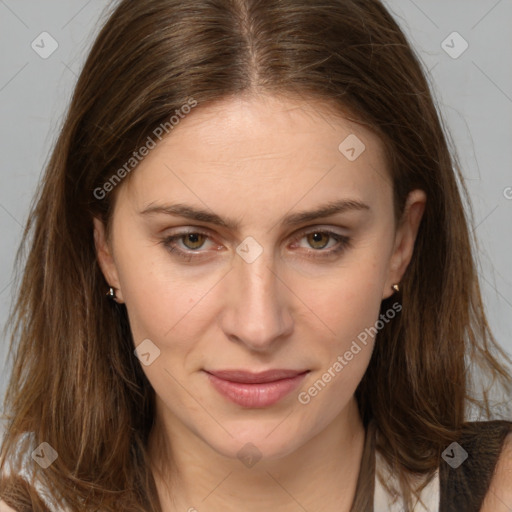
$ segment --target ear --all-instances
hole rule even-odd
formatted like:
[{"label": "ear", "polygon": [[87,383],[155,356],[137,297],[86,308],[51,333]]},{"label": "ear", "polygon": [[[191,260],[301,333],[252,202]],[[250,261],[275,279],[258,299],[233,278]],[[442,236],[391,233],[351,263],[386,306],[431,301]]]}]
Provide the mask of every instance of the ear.
[{"label": "ear", "polygon": [[423,190],[413,190],[408,196],[402,218],[396,232],[394,248],[389,267],[388,275],[383,292],[383,299],[390,297],[394,292],[391,287],[400,282],[411,260],[418,231],[425,208],[427,198]]},{"label": "ear", "polygon": [[94,229],[94,241],[98,262],[107,283],[116,290],[116,302],[123,302],[122,291],[120,285],[116,266],[110,241],[106,234],[106,229],[104,224],[99,218],[93,217]]}]

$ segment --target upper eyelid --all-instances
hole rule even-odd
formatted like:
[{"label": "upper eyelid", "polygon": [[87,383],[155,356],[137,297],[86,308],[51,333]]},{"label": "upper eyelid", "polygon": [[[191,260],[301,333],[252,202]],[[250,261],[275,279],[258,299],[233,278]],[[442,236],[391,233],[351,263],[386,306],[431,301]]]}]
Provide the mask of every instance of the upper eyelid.
[{"label": "upper eyelid", "polygon": [[[335,229],[347,229],[349,228],[340,226],[332,227],[320,224],[311,225],[296,229],[291,236],[294,237],[301,235],[301,234],[313,232],[316,230],[319,232],[332,232],[341,236],[344,236],[344,233],[338,233]],[[171,236],[177,236],[189,234],[193,234],[197,233],[206,235],[215,239],[215,235],[209,228],[201,226],[192,226],[188,227],[184,227],[183,231],[168,235]]]}]

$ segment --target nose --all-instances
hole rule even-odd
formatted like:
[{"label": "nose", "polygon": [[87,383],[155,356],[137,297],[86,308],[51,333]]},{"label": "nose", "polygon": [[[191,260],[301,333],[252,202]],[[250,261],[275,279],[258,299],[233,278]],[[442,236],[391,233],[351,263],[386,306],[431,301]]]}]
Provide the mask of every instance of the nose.
[{"label": "nose", "polygon": [[233,264],[233,269],[228,275],[224,285],[227,298],[221,316],[221,327],[228,338],[236,342],[243,344],[252,351],[259,352],[271,351],[274,346],[290,335],[293,330],[293,318],[291,314],[291,302],[293,294],[283,281],[270,257],[264,252],[254,262],[248,263],[241,258],[236,257]]}]

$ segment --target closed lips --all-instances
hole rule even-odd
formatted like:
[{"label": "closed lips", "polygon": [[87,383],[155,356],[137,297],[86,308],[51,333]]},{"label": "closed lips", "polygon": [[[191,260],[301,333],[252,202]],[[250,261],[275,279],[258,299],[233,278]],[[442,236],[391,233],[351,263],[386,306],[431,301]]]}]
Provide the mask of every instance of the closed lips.
[{"label": "closed lips", "polygon": [[278,381],[281,380],[291,378],[307,373],[310,370],[296,370],[279,369],[275,370],[269,370],[264,372],[256,373],[249,372],[242,370],[230,370],[208,371],[206,372],[218,378],[232,382],[250,384],[259,384]]}]

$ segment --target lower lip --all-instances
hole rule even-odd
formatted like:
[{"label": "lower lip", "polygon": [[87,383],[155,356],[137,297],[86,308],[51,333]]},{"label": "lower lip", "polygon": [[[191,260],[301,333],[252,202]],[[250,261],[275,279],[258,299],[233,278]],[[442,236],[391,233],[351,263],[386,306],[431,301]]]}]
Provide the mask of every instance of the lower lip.
[{"label": "lower lip", "polygon": [[276,403],[298,387],[307,373],[298,374],[297,376],[266,383],[252,384],[227,381],[208,373],[208,376],[213,387],[221,394],[231,401],[241,406],[251,408],[262,408],[272,405]]}]

